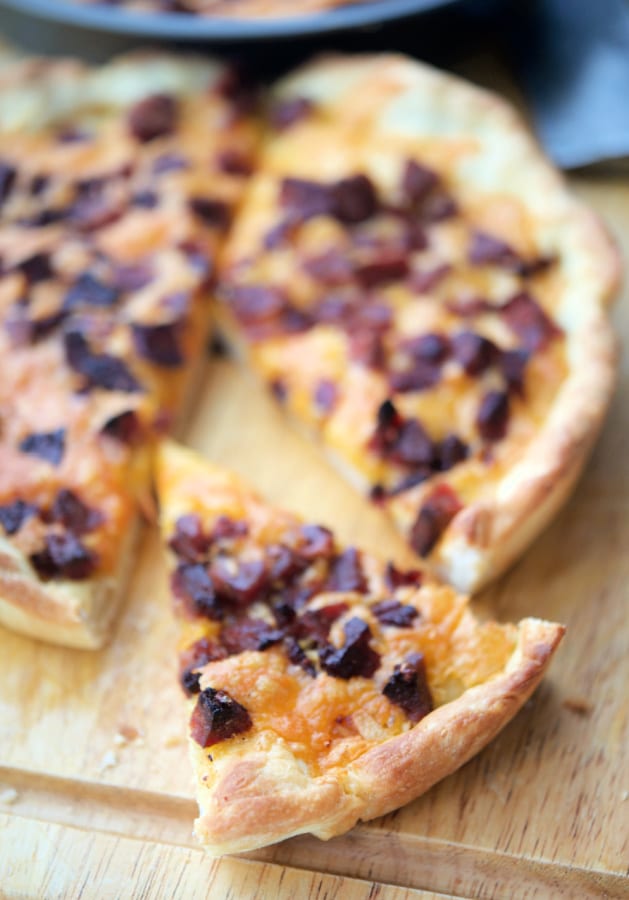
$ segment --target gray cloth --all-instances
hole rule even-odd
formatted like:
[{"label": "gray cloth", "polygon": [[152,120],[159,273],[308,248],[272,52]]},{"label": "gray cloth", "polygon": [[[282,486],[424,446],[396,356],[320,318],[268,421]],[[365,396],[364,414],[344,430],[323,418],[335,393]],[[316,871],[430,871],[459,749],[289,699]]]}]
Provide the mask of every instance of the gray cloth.
[{"label": "gray cloth", "polygon": [[521,82],[529,101],[537,132],[546,150],[558,165],[564,168],[573,168],[600,162],[629,160],[629,4],[623,0],[540,0],[515,27],[512,19],[510,29],[519,64]]}]

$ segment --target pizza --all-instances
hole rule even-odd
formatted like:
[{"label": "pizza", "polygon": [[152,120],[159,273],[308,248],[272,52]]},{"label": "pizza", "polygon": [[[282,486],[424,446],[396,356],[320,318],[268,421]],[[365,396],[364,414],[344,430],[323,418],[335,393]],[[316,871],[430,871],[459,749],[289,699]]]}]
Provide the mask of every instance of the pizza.
[{"label": "pizza", "polygon": [[163,535],[172,561],[171,583],[175,610],[180,624],[180,680],[190,708],[190,749],[200,809],[194,830],[211,855],[246,851],[305,832],[327,839],[411,801],[474,755],[512,718],[538,684],[564,631],[562,626],[529,617],[514,626],[476,620],[463,597],[422,570],[404,571],[337,541],[330,529],[268,506],[237,477],[174,443],[163,443],[156,456],[156,477]]},{"label": "pizza", "polygon": [[608,406],[615,378],[616,348],[606,309],[618,282],[619,256],[598,220],[567,189],[509,106],[489,93],[401,56],[322,57],[290,74],[273,89],[268,106],[267,131],[255,174],[222,256],[219,314],[225,330],[299,426],[317,437],[338,468],[388,514],[415,551],[446,579],[464,591],[475,590],[502,572],[540,531],[568,496],[583,466]]},{"label": "pizza", "polygon": [[[311,15],[342,6],[351,6],[361,2],[368,3],[372,0],[114,0],[113,6],[131,12],[176,13],[223,19],[228,18],[262,19]],[[90,5],[112,5],[111,0],[80,0]]]},{"label": "pizza", "polygon": [[210,313],[208,298],[218,248],[250,171],[257,131],[250,114],[251,102],[233,72],[221,65],[199,59],[138,52],[93,71],[77,62],[3,58],[0,67],[0,556],[0,622],[27,635],[70,646],[97,647],[105,641],[126,583],[140,508],[150,507],[149,458],[153,442],[178,422],[203,355]]}]

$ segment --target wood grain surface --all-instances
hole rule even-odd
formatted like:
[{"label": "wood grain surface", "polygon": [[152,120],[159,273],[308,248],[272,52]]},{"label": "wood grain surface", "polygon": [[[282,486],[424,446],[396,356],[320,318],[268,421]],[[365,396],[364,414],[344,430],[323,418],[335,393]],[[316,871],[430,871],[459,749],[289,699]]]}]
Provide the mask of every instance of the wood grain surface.
[{"label": "wood grain surface", "polygon": [[[195,809],[184,742],[184,716],[175,676],[174,629],[165,588],[164,566],[155,533],[147,529],[138,552],[134,582],[112,644],[100,653],[52,648],[0,630],[0,841],[0,895],[8,897],[87,897],[389,898],[447,896],[483,898],[629,897],[629,635],[627,609],[629,587],[629,374],[625,358],[620,386],[601,440],[572,500],[524,558],[474,604],[506,620],[533,614],[566,622],[568,633],[544,685],[494,743],[469,764],[408,807],[326,844],[305,836],[237,860],[208,861],[194,845],[190,828]],[[385,521],[332,472],[314,447],[292,432],[264,392],[234,361],[213,359],[184,439],[213,459],[242,473],[273,501],[335,527],[340,537],[403,561],[409,554]],[[573,186],[603,215],[626,250],[629,246],[629,181],[618,178],[576,179]],[[627,289],[613,314],[620,334],[629,339]]]}]

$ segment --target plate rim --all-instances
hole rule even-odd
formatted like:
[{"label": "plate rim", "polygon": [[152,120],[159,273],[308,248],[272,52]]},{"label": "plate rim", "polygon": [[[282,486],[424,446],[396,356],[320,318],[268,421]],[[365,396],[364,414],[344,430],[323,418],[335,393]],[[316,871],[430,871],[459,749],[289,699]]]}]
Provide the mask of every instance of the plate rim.
[{"label": "plate rim", "polygon": [[205,41],[212,40],[229,42],[265,40],[273,38],[303,37],[378,25],[458,3],[461,0],[367,0],[353,6],[345,6],[313,14],[253,20],[214,19],[171,13],[135,13],[104,6],[88,6],[69,0],[0,0],[0,7],[7,7],[24,15],[31,15],[61,24],[138,37],[161,38],[184,41]]}]

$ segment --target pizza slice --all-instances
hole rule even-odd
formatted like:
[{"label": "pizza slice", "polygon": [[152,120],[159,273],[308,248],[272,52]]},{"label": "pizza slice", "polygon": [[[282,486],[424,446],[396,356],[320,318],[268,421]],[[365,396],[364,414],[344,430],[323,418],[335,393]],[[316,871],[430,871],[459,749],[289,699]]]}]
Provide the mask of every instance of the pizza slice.
[{"label": "pizza slice", "polygon": [[108,636],[132,557],[139,506],[149,502],[149,456],[152,442],[179,419],[204,350],[210,312],[208,298],[217,251],[251,168],[256,136],[247,100],[230,69],[205,60],[139,52],[93,70],[73,61],[21,60],[3,67],[0,108],[0,622],[27,635],[71,646],[98,647]]},{"label": "pizza slice", "polygon": [[619,257],[599,222],[567,189],[509,107],[495,96],[401,56],[321,58],[288,76],[273,92],[269,109],[269,129],[257,171],[223,257],[220,313],[226,330],[298,424],[317,436],[341,471],[388,512],[416,552],[463,591],[477,589],[508,566],[550,519],[572,488],[598,432],[614,386],[616,348],[606,309],[618,281]]},{"label": "pizza slice", "polygon": [[213,855],[249,850],[308,831],[325,840],[350,829],[357,821],[375,818],[412,800],[473,756],[512,718],[538,684],[564,631],[562,626],[529,617],[514,626],[476,620],[463,597],[420,570],[402,571],[352,547],[342,547],[329,529],[265,505],[240,479],[175,444],[166,443],[158,450],[156,476],[163,537],[170,551],[174,605],[181,626],[180,677],[190,708],[190,747],[200,809],[195,828],[199,839]]}]

